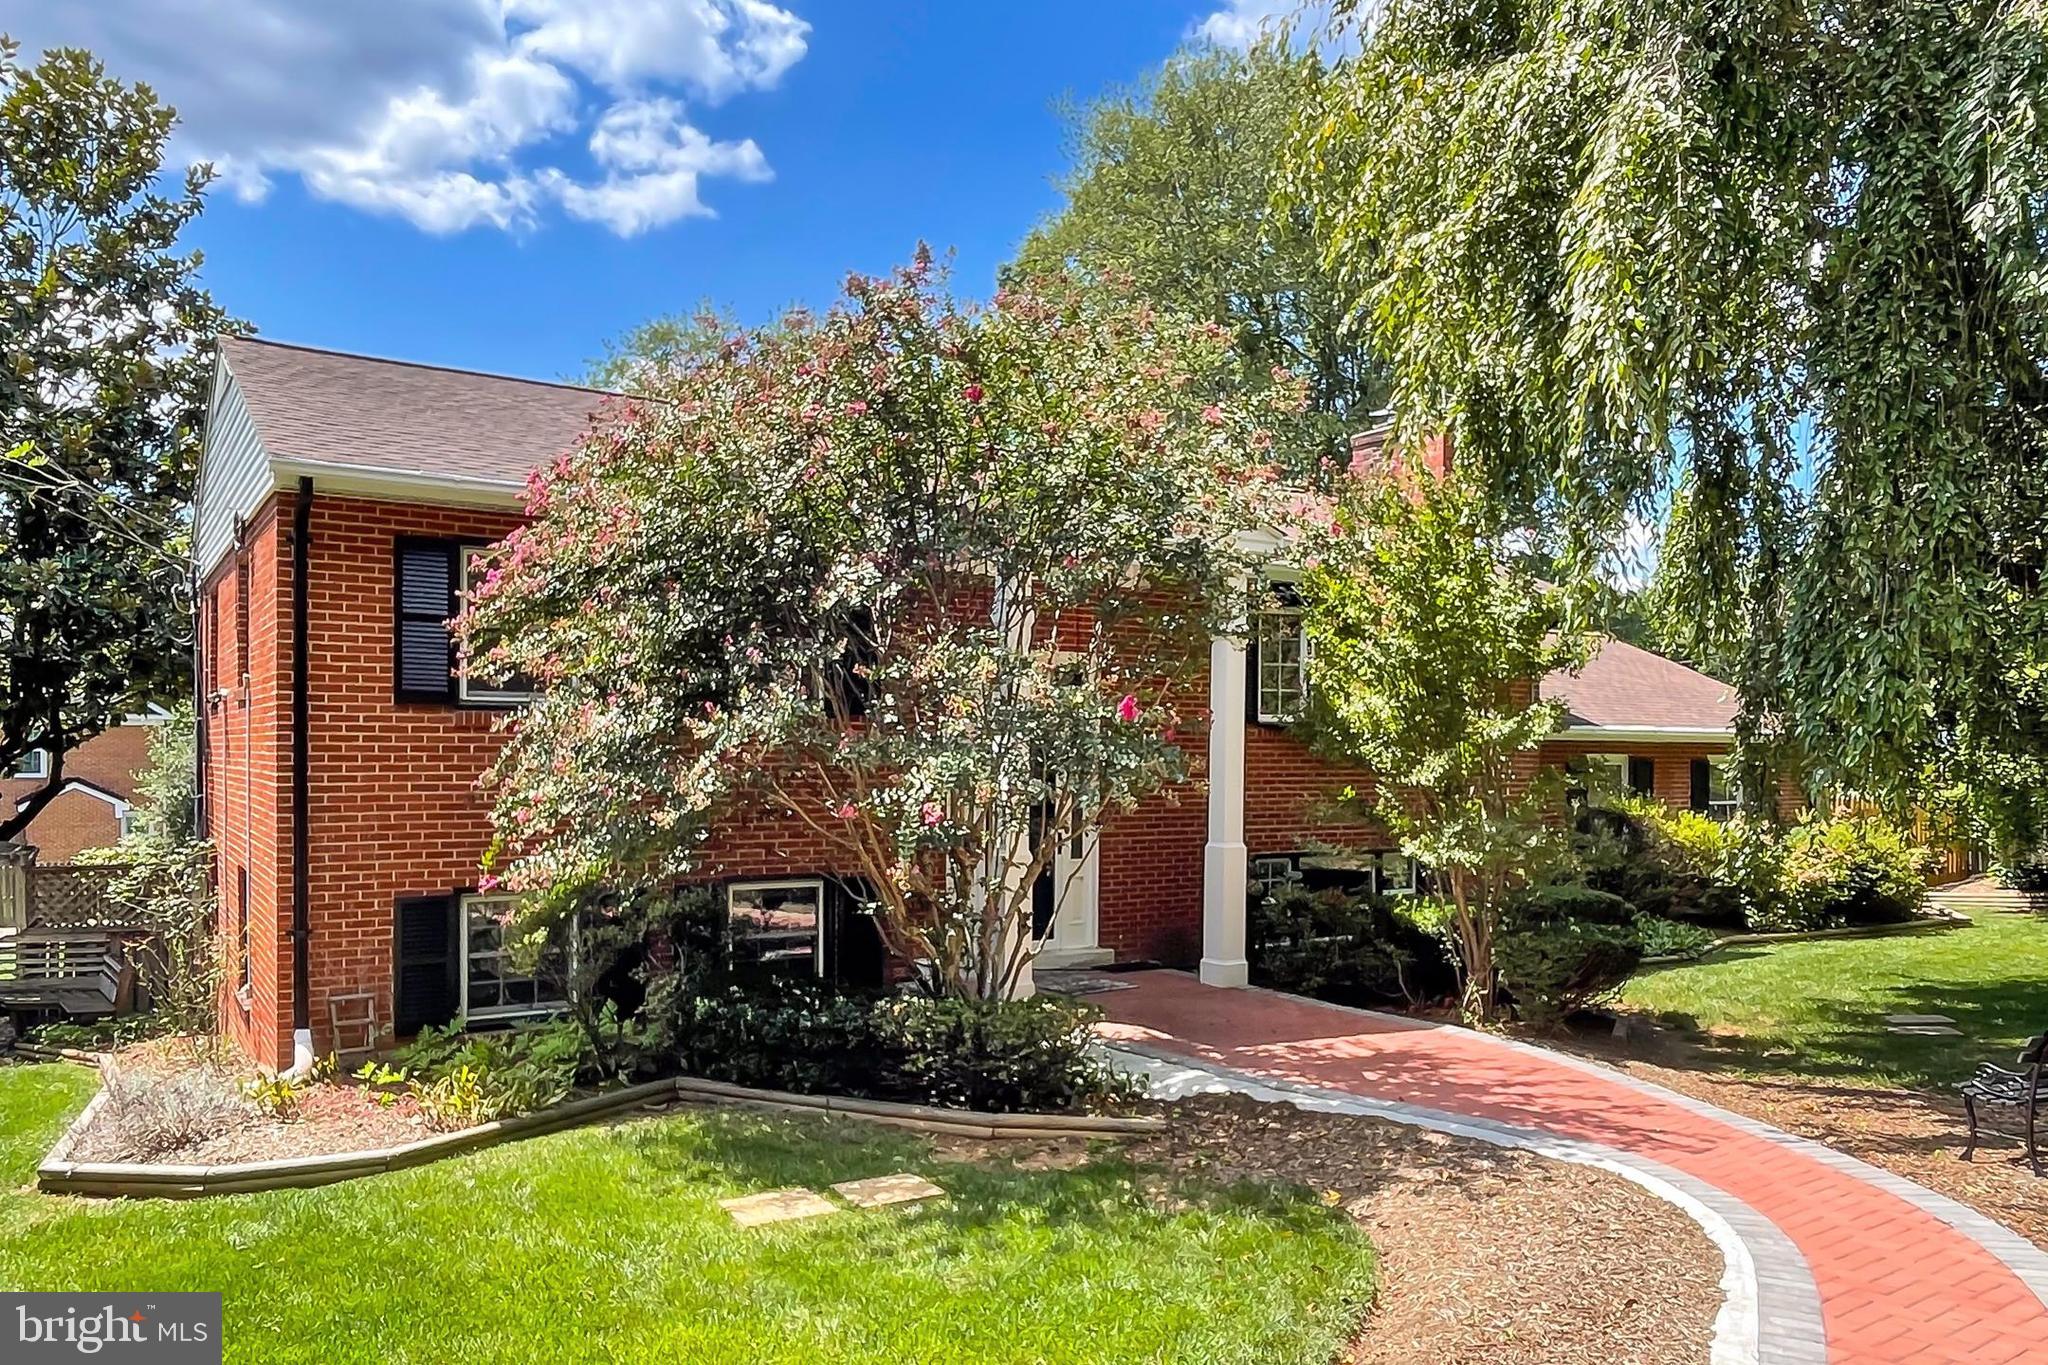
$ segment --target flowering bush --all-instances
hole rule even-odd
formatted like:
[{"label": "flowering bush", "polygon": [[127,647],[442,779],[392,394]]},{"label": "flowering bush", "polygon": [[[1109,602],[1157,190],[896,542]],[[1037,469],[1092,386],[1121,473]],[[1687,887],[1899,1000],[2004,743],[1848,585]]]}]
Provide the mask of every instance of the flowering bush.
[{"label": "flowering bush", "polygon": [[1271,481],[1248,457],[1266,446],[1261,407],[1235,397],[1228,333],[1052,282],[1005,292],[979,312],[951,301],[923,256],[893,278],[850,280],[845,299],[820,318],[801,313],[645,377],[650,399],[621,402],[585,441],[531,482],[528,526],[502,544],[459,625],[476,668],[531,676],[542,688],[489,777],[498,836],[490,871],[512,889],[540,892],[534,914],[559,914],[590,888],[668,884],[697,870],[718,827],[758,819],[786,821],[829,849],[834,869],[864,881],[888,948],[933,963],[944,988],[975,998],[1010,994],[1028,960],[1030,889],[1063,842],[1189,774],[1182,709],[1214,632],[1240,619],[1250,561],[1241,533],[1264,522]]}]

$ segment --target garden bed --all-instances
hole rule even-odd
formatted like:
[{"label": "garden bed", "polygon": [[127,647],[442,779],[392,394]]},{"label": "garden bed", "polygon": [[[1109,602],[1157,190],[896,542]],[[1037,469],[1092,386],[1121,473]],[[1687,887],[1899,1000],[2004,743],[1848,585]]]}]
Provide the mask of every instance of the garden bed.
[{"label": "garden bed", "polygon": [[1352,1365],[1583,1365],[1590,1361],[1626,1361],[1636,1365],[1696,1365],[1709,1359],[1714,1322],[1722,1303],[1723,1256],[1688,1214],[1612,1173],[1371,1118],[1309,1111],[1234,1095],[1212,1095],[1147,1106],[1171,1121],[1167,1133],[1132,1144],[1132,1158],[1211,1179],[1259,1179],[1307,1186],[1347,1212],[1369,1235],[1380,1254],[1380,1296],[1363,1332],[1342,1360]]},{"label": "garden bed", "polygon": [[[134,1123],[122,1121],[107,1091],[95,1096],[38,1167],[38,1184],[47,1192],[122,1197],[189,1198],[287,1188],[307,1188],[416,1166],[475,1149],[600,1121],[636,1109],[683,1103],[718,1104],[849,1117],[872,1123],[967,1139],[1106,1138],[1157,1133],[1164,1123],[1152,1117],[977,1112],[898,1103],[762,1090],[691,1078],[672,1078],[581,1096],[542,1110],[435,1134],[405,1098],[342,1082],[321,1082],[303,1090],[291,1118],[270,1117],[252,1109],[223,1117],[214,1132],[152,1152],[151,1160],[131,1160]],[[171,1083],[200,1072],[204,1062],[177,1069],[170,1049],[149,1043],[132,1064]],[[98,1060],[104,1069],[120,1067],[132,1050]]]}]

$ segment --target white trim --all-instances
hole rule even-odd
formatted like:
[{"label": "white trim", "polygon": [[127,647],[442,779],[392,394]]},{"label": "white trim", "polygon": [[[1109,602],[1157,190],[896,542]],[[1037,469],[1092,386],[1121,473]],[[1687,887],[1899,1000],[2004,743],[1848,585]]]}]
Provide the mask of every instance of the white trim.
[{"label": "white trim", "polygon": [[813,975],[821,979],[826,976],[826,945],[828,912],[825,883],[823,877],[790,877],[786,878],[766,878],[731,882],[726,885],[725,923],[726,933],[730,938],[733,910],[732,900],[734,892],[799,887],[813,888],[817,894],[817,915],[812,952],[814,967]]},{"label": "white trim", "polygon": [[[64,781],[58,791],[58,795],[74,792],[81,792],[105,803],[111,808],[117,820],[126,820],[131,810],[131,803],[85,779],[74,778]],[[32,797],[23,797],[14,804],[17,812],[27,805]]]},{"label": "white trim", "polygon": [[[470,905],[479,901],[517,901],[517,896],[499,892],[470,892],[456,895],[456,908],[459,924],[459,968],[458,987],[460,992],[456,1020],[466,1026],[473,1021],[492,1022],[545,1016],[562,1012],[569,1006],[566,999],[535,1000],[531,1005],[503,1005],[472,1011],[469,1006],[470,986]],[[537,998],[542,987],[542,981],[536,976],[527,979],[533,979]],[[501,936],[498,954],[502,962],[504,950]]]},{"label": "white trim", "polygon": [[[19,767],[4,774],[8,780],[47,780],[50,770],[50,754],[46,746],[37,746],[26,751],[20,756]],[[33,769],[27,769],[32,761]]]},{"label": "white trim", "polygon": [[1553,740],[1621,740],[1660,743],[1733,743],[1736,733],[1731,729],[1691,729],[1678,727],[1582,724],[1563,727],[1546,738]]},{"label": "white trim", "polygon": [[435,502],[465,506],[500,507],[523,511],[525,484],[523,480],[427,473],[394,467],[372,466],[295,457],[273,458],[270,463],[275,479],[274,490],[292,487],[301,476],[320,479],[322,492],[394,499],[412,502]]}]

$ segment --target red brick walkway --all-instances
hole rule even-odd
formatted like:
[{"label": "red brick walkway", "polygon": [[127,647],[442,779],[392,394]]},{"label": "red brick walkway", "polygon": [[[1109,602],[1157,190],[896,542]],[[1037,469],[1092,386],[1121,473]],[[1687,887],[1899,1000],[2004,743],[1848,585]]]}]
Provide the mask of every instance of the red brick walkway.
[{"label": "red brick walkway", "polygon": [[1818,1293],[1829,1361],[1837,1365],[1994,1365],[2048,1361],[2048,1310],[2039,1294],[1985,1243],[2003,1240],[2016,1258],[2040,1258],[1994,1224],[1961,1231],[1928,1210],[1969,1217],[1939,1197],[1749,1121],[1712,1113],[1671,1093],[1592,1066],[1455,1027],[1430,1027],[1265,992],[1210,989],[1182,972],[1148,972],[1118,978],[1136,988],[1093,996],[1110,1014],[1109,1035],[1273,1080],[1304,1084],[1531,1129],[1648,1158],[1724,1191],[1776,1225],[1803,1255]]}]

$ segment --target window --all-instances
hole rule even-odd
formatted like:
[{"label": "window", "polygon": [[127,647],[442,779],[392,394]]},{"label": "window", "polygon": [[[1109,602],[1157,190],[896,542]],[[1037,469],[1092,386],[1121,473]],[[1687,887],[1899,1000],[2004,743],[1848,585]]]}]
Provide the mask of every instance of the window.
[{"label": "window", "polygon": [[1293,858],[1286,856],[1254,858],[1251,862],[1251,881],[1260,887],[1263,893],[1269,895],[1297,879]]},{"label": "window", "polygon": [[522,966],[505,944],[506,926],[517,907],[517,898],[509,895],[464,895],[460,899],[464,1017],[473,1021],[553,1012],[566,1006],[561,987],[565,965],[557,953],[546,953],[539,962]]},{"label": "window", "polygon": [[1631,794],[1628,756],[1619,754],[1586,754],[1567,764],[1572,796],[1594,806],[1604,806],[1614,799]]},{"label": "window", "polygon": [[1732,757],[1728,755],[1717,755],[1706,759],[1708,776],[1706,812],[1717,820],[1728,820],[1737,814],[1741,805],[1741,790]]},{"label": "window", "polygon": [[[469,678],[466,659],[457,661],[458,698],[465,702],[498,705],[530,702],[533,692],[531,680],[515,675],[498,685]],[[483,571],[480,563],[489,551],[485,546],[463,546],[459,556],[459,601],[467,601],[473,573],[480,577]]]},{"label": "window", "polygon": [[9,778],[43,780],[49,777],[50,757],[48,749],[37,747],[22,754],[15,766],[8,774]]},{"label": "window", "polygon": [[728,936],[736,964],[758,964],[782,972],[806,975],[823,975],[822,930],[824,919],[824,886],[820,879],[734,883],[728,889]]},{"label": "window", "polygon": [[1303,710],[1306,691],[1305,677],[1306,643],[1300,610],[1291,608],[1260,612],[1256,625],[1255,715],[1260,723],[1285,724],[1297,719]]},{"label": "window", "polygon": [[1377,886],[1378,893],[1387,896],[1404,896],[1414,894],[1417,890],[1417,868],[1413,859],[1397,851],[1380,853]]},{"label": "window", "polygon": [[249,908],[249,880],[247,867],[238,867],[237,886],[238,957],[237,983],[239,992],[246,998],[251,986],[251,932]]}]

